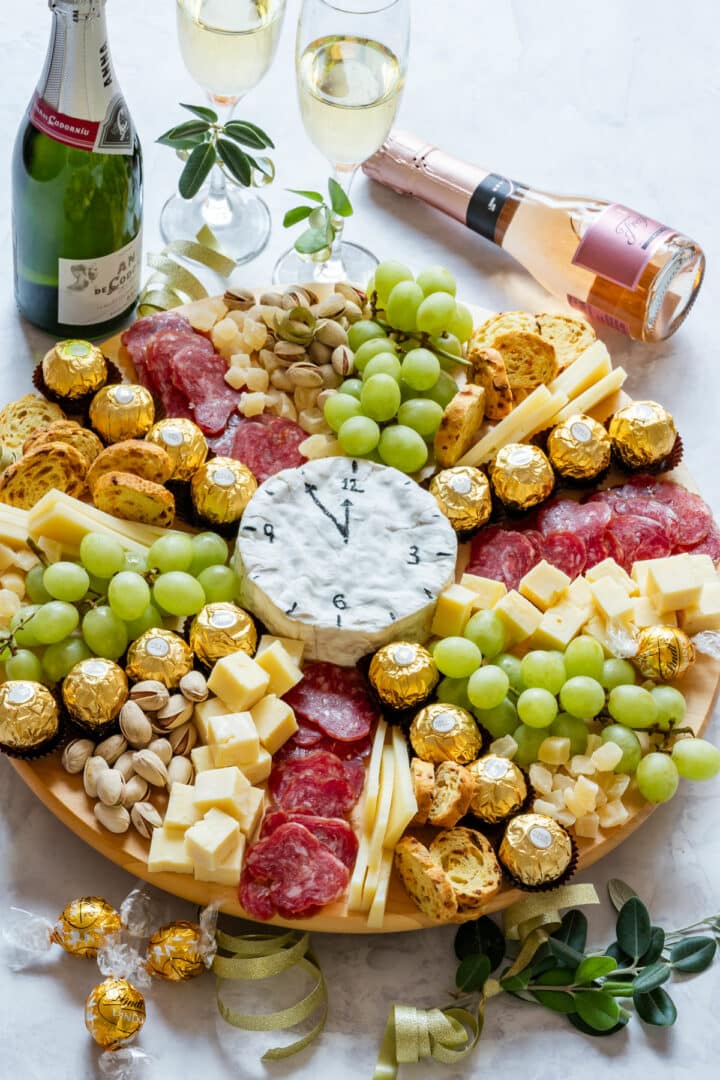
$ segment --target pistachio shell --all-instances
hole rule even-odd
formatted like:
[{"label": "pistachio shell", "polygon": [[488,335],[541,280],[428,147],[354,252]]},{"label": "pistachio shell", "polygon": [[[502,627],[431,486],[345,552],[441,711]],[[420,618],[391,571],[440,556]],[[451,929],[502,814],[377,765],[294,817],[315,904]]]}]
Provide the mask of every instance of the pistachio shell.
[{"label": "pistachio shell", "polygon": [[175,756],[170,762],[168,768],[168,780],[169,786],[176,782],[187,784],[191,783],[194,773],[194,768],[188,757]]},{"label": "pistachio shell", "polygon": [[98,799],[107,806],[115,806],[121,804],[124,792],[124,781],[122,775],[117,771],[112,768],[100,774],[97,779],[96,788]]},{"label": "pistachio shell", "polygon": [[155,828],[160,828],[162,825],[162,819],[157,809],[150,802],[144,801],[138,801],[132,807],[129,818],[133,825],[140,835],[147,839],[150,839]]},{"label": "pistachio shell", "polygon": [[162,708],[167,702],[169,695],[168,689],[160,682],[156,680],[144,680],[134,685],[130,691],[129,696],[130,701],[135,702],[144,712],[154,712]]},{"label": "pistachio shell", "polygon": [[133,761],[136,772],[153,786],[163,787],[167,785],[167,767],[156,753],[148,749],[143,749],[135,752]]},{"label": "pistachio shell", "polygon": [[125,784],[122,800],[122,805],[129,809],[137,802],[144,800],[149,790],[149,784],[145,779],[137,775],[132,775]]},{"label": "pistachio shell", "polygon": [[110,766],[128,749],[128,743],[124,736],[120,734],[115,734],[105,739],[98,743],[95,749],[95,754],[105,759]]},{"label": "pistachio shell", "polygon": [[94,754],[94,743],[88,739],[74,739],[67,744],[64,749],[62,754],[61,763],[64,770],[71,774],[77,774],[82,772],[88,759]]},{"label": "pistachio shell", "polygon": [[133,776],[135,771],[134,766],[134,750],[128,750],[115,761],[113,768],[114,770],[120,773],[123,778],[126,782]]},{"label": "pistachio shell", "polygon": [[118,834],[126,832],[130,825],[130,815],[127,809],[120,805],[108,806],[99,801],[94,807],[93,811],[96,818],[101,825],[109,831]]},{"label": "pistachio shell", "polygon": [[208,689],[207,682],[204,675],[199,671],[191,671],[182,677],[179,684],[180,693],[189,701],[194,702],[200,702],[206,700],[208,696]]},{"label": "pistachio shell", "polygon": [[173,750],[168,738],[156,738],[151,742],[147,748],[158,756],[167,768],[173,756]]},{"label": "pistachio shell", "polygon": [[83,785],[87,795],[93,798],[97,797],[97,780],[100,774],[109,769],[108,763],[104,758],[97,756],[91,756],[86,760],[83,771]]},{"label": "pistachio shell", "polygon": [[190,754],[191,750],[195,747],[198,737],[197,729],[193,723],[187,722],[169,733],[167,737],[175,756],[185,756]]}]

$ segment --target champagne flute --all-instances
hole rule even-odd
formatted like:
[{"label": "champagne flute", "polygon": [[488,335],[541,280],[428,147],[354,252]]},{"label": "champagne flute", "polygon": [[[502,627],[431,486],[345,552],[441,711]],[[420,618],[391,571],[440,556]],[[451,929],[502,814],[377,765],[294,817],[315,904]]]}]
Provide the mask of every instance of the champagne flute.
[{"label": "champagne flute", "polygon": [[[285,9],[285,0],[176,0],[178,37],[183,60],[190,75],[206,92],[222,123],[229,120],[238,102],[259,83],[269,68],[275,55]],[[206,225],[213,231],[223,252],[241,263],[251,260],[266,246],[270,235],[270,213],[264,201],[255,193],[227,183],[223,172],[217,164],[212,171],[209,181],[194,198],[187,200],[175,194],[165,204],[159,221],[164,242],[180,239],[194,239],[201,228]]]},{"label": "champagne flute", "polygon": [[[348,194],[356,169],[380,147],[391,130],[400,100],[406,71],[410,23],[409,0],[303,0],[296,38],[296,66],[299,103],[305,129],[314,145],[330,160],[337,181]],[[274,282],[294,282],[309,279],[331,282],[347,279],[361,284],[368,280],[379,260],[363,247],[342,240],[343,217],[333,216],[335,236],[330,253],[315,265],[310,276],[308,259],[291,249],[280,258],[274,270]]]}]

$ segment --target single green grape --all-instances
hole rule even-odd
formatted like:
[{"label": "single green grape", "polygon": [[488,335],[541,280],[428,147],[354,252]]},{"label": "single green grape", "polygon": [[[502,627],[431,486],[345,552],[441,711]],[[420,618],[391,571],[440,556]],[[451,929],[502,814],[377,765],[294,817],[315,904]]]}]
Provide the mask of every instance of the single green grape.
[{"label": "single green grape", "polygon": [[15,643],[20,646],[27,647],[39,646],[40,642],[35,633],[34,622],[35,615],[42,607],[38,604],[32,604],[24,607],[11,618],[9,628]]},{"label": "single green grape", "polygon": [[527,688],[536,687],[547,690],[556,696],[567,679],[563,656],[559,651],[532,650],[522,660],[522,681]]},{"label": "single green grape", "polygon": [[468,341],[472,334],[474,322],[472,314],[466,306],[460,303],[456,303],[455,310],[447,323],[446,329],[457,337],[462,342]]},{"label": "single green grape", "polygon": [[392,352],[387,351],[376,354],[366,364],[363,370],[363,380],[366,380],[376,374],[387,374],[399,383],[401,375],[401,363],[397,356]]},{"label": "single green grape", "polygon": [[506,645],[506,634],[504,626],[498,615],[493,610],[482,610],[475,613],[466,624],[463,634],[477,645],[485,658],[492,659],[502,652]]},{"label": "single green grape", "polygon": [[584,754],[587,748],[588,733],[585,721],[566,712],[560,712],[550,727],[550,735],[555,737],[566,738],[570,739],[570,755],[579,755]]},{"label": "single green grape", "polygon": [[60,561],[48,566],[45,570],[43,580],[46,591],[55,599],[71,603],[79,602],[86,594],[90,585],[90,578],[86,569],[78,564],[67,561]]},{"label": "single green grape", "polygon": [[83,538],[80,545],[80,560],[90,575],[102,578],[109,578],[122,568],[124,560],[124,550],[119,542],[100,533],[88,533]]},{"label": "single green grape", "polygon": [[505,700],[509,687],[509,680],[507,674],[499,667],[495,665],[487,665],[479,668],[471,674],[468,683],[468,696],[472,704],[478,709],[489,710],[499,706]]},{"label": "single green grape", "polygon": [[108,602],[114,613],[125,622],[141,617],[150,602],[150,587],[142,576],[131,571],[121,571],[111,579],[108,589]]},{"label": "single green grape", "polygon": [[[190,574],[180,571],[171,571],[161,574],[156,580],[153,587],[153,598],[162,610],[176,616],[187,616],[197,614],[206,603],[206,597],[201,580],[193,578]],[[201,573],[200,578],[204,580],[206,575],[215,570],[229,569],[231,568],[211,567]]]},{"label": "single green grape", "polygon": [[325,420],[333,431],[338,432],[347,419],[361,415],[361,405],[358,399],[346,393],[337,393],[331,395],[325,402],[323,410]]},{"label": "single green grape", "polygon": [[434,292],[425,298],[418,309],[416,319],[417,329],[426,333],[436,335],[441,334],[455,313],[455,298],[446,292]]},{"label": "single green grape", "polygon": [[223,565],[228,561],[229,550],[227,542],[215,532],[206,531],[193,535],[191,539],[193,550],[193,555],[189,571],[195,578],[204,569],[212,565]]},{"label": "single green grape", "polygon": [[198,581],[204,593],[207,603],[232,602],[236,598],[238,591],[238,582],[236,574],[232,567],[216,565],[209,567],[202,571],[198,577]]},{"label": "single green grape", "polygon": [[675,762],[668,754],[657,752],[651,752],[641,759],[636,770],[637,785],[641,795],[648,801],[654,803],[663,803],[672,798],[677,789],[679,781],[679,773]]},{"label": "single green grape", "polygon": [[353,397],[359,401],[361,396],[363,383],[361,379],[355,378],[345,379],[338,389],[338,392],[345,395]]},{"label": "single green grape", "polygon": [[72,634],[79,624],[79,614],[76,608],[71,604],[63,601],[53,600],[39,608],[32,620],[33,624],[33,632],[40,644],[50,645],[60,641]]},{"label": "single green grape", "polygon": [[149,629],[158,628],[162,628],[163,624],[162,616],[158,608],[151,602],[139,618],[125,622],[128,639],[130,641],[134,641]]},{"label": "single green grape", "polygon": [[478,721],[489,733],[493,739],[499,739],[508,734],[512,735],[519,724],[517,711],[512,701],[506,697],[501,703],[490,709],[473,708],[472,711]]},{"label": "single green grape", "polygon": [[42,564],[38,563],[29,570],[25,578],[25,588],[27,596],[34,604],[42,604],[48,602],[53,598],[46,588],[43,580],[46,567]]},{"label": "single green grape", "polygon": [[373,420],[381,422],[391,420],[397,412],[401,402],[400,389],[396,380],[387,374],[376,374],[364,381],[360,402],[363,413]]},{"label": "single green grape", "polygon": [[385,306],[388,321],[396,330],[410,332],[416,329],[416,318],[418,310],[424,298],[421,288],[414,281],[401,281],[392,289]]},{"label": "single green grape", "polygon": [[76,664],[91,657],[92,653],[85,641],[79,637],[70,637],[58,643],[49,646],[45,651],[42,658],[42,669],[49,680],[53,682],[60,682]]},{"label": "single green grape", "polygon": [[433,657],[440,673],[455,679],[463,679],[475,672],[482,662],[482,655],[475,644],[463,637],[452,636],[439,640],[433,649]]},{"label": "single green grape", "polygon": [[546,689],[534,687],[522,691],[517,700],[517,710],[520,720],[528,727],[543,729],[549,727],[557,717],[558,707],[555,696]]},{"label": "single green grape", "polygon": [[442,420],[443,410],[436,402],[423,398],[410,397],[401,404],[397,414],[398,422],[402,425],[417,431],[423,438],[428,439],[434,436]]},{"label": "single green grape", "polygon": [[598,681],[588,676],[575,676],[566,681],[560,691],[559,695],[562,708],[571,715],[586,719],[591,719],[601,712],[605,705],[605,691]]},{"label": "single green grape", "polygon": [[436,383],[430,390],[426,391],[424,395],[430,399],[437,402],[444,410],[458,392],[458,385],[448,372],[441,371]]},{"label": "single green grape", "polygon": [[401,424],[397,424],[384,429],[381,434],[378,449],[381,460],[387,465],[406,473],[413,473],[425,466],[428,456],[427,445],[421,436],[414,430]]},{"label": "single green grape", "polygon": [[128,646],[128,636],[125,624],[112,610],[108,605],[100,605],[89,610],[85,615],[82,622],[82,636],[88,646],[94,654],[108,659],[115,660],[122,656]]},{"label": "single green grape", "polygon": [[456,283],[451,271],[439,266],[432,266],[424,269],[417,275],[416,280],[426,297],[436,293],[447,293],[454,297],[456,290]]},{"label": "single green grape", "polygon": [[438,684],[436,690],[436,698],[438,702],[456,705],[461,707],[469,711],[471,707],[469,699],[467,695],[467,678],[462,678],[456,679],[445,676]]},{"label": "single green grape", "polygon": [[513,731],[512,735],[518,746],[513,759],[520,766],[527,767],[537,760],[540,746],[548,734],[546,728],[535,728],[522,724]]},{"label": "single green grape", "polygon": [[568,679],[577,676],[588,676],[602,684],[605,657],[602,645],[594,638],[588,635],[581,635],[569,642],[563,658]]},{"label": "single green grape", "polygon": [[355,416],[345,421],[338,432],[338,441],[345,454],[352,456],[363,457],[371,453],[378,445],[381,433],[378,424],[367,416]]},{"label": "single green grape", "polygon": [[430,338],[430,348],[434,351],[441,351],[457,357],[462,357],[463,352],[463,348],[462,344],[454,334],[449,334],[446,330],[443,333]]},{"label": "single green grape", "polygon": [[684,738],[676,742],[672,751],[672,759],[680,776],[692,781],[704,781],[714,778],[720,771],[720,750],[708,741],[700,738]]},{"label": "single green grape", "polygon": [[195,555],[191,535],[177,532],[171,532],[160,537],[153,543],[148,552],[148,565],[162,573],[173,571],[188,571]]},{"label": "single green grape", "polygon": [[642,747],[638,738],[634,731],[621,724],[610,724],[604,728],[601,734],[602,743],[613,742],[622,750],[623,756],[615,767],[613,772],[620,773],[634,773],[642,756]]},{"label": "single green grape", "polygon": [[617,686],[634,684],[636,680],[636,675],[634,667],[628,660],[617,658],[611,658],[604,661],[602,673],[600,680],[602,686],[607,690],[612,690]]},{"label": "single green grape", "polygon": [[362,374],[367,363],[377,355],[386,352],[390,352],[395,356],[397,353],[397,345],[393,340],[384,336],[377,338],[372,338],[364,342],[357,350],[354,354],[354,362],[356,370]]},{"label": "single green grape", "polygon": [[44,676],[43,665],[39,657],[28,649],[17,649],[14,655],[10,656],[5,663],[5,674],[7,679],[15,680],[42,681]]},{"label": "single green grape", "polygon": [[439,360],[431,351],[425,348],[416,348],[408,351],[405,355],[402,362],[402,377],[404,382],[413,389],[419,391],[430,391],[438,381],[441,371]]},{"label": "single green grape", "polygon": [[384,329],[376,321],[363,319],[350,326],[348,332],[348,344],[353,353],[357,352],[361,345],[370,340],[380,338],[386,337]]},{"label": "single green grape", "polygon": [[413,281],[413,273],[407,266],[396,260],[385,260],[377,266],[374,276],[374,286],[380,305],[385,306],[392,291],[397,284],[404,281]]},{"label": "single green grape", "polygon": [[522,678],[522,667],[521,660],[517,657],[509,653],[502,653],[495,656],[493,662],[503,670],[507,674],[511,689],[518,694],[526,688]]},{"label": "single green grape", "polygon": [[146,554],[136,551],[129,550],[124,553],[124,557],[121,571],[126,571],[144,575],[149,569]]},{"label": "single green grape", "polygon": [[650,692],[658,707],[658,717],[657,722],[662,730],[668,730],[673,726],[682,722],[686,712],[686,702],[682,692],[673,687],[661,685],[653,688]]},{"label": "single green grape", "polygon": [[611,689],[608,700],[608,710],[613,719],[619,723],[634,729],[644,729],[652,726],[658,722],[658,705],[650,691],[636,685],[621,685]]}]

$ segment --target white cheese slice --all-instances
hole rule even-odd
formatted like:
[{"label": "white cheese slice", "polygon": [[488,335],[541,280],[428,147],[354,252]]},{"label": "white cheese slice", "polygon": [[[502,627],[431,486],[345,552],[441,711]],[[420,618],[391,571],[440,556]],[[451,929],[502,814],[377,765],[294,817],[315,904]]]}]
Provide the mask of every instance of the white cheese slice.
[{"label": "white cheese slice", "polygon": [[374,899],[379,882],[384,848],[383,846],[390,818],[395,772],[393,746],[386,746],[383,750],[381,766],[381,787],[377,813],[368,850],[367,872],[363,888],[360,910],[369,911]]},{"label": "white cheese slice", "polygon": [[391,808],[383,845],[387,849],[393,850],[408,825],[418,812],[418,807],[411,774],[407,744],[404,734],[397,726],[392,728],[392,742],[395,766]]},{"label": "white cheese slice", "polygon": [[510,414],[500,421],[458,461],[457,465],[477,466],[489,461],[501,447],[509,443],[522,441],[543,428],[547,423],[568,402],[568,395],[563,392],[552,393],[546,386],[540,385],[522,402],[515,407]]},{"label": "white cheese slice", "polygon": [[588,413],[603,400],[619,390],[627,378],[627,373],[621,366],[613,370],[570,402],[558,412],[554,419],[554,423],[559,423],[578,413]]},{"label": "white cheese slice", "polygon": [[369,911],[367,922],[368,929],[380,929],[383,925],[389,887],[393,865],[394,851],[390,849],[384,851],[374,898]]},{"label": "white cheese slice", "polygon": [[567,368],[550,383],[550,389],[553,393],[558,392],[566,393],[571,400],[611,372],[612,366],[610,355],[605,344],[601,341],[595,341]]}]

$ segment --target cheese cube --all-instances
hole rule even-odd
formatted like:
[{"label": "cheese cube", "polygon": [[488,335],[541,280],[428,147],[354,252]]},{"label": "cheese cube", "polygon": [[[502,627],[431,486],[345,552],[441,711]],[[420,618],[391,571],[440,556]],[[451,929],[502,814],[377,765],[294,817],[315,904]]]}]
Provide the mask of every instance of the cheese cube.
[{"label": "cheese cube", "polygon": [[693,565],[683,558],[671,556],[665,559],[654,560],[647,577],[647,593],[661,614],[697,605],[699,601],[702,588],[702,581],[698,576]]},{"label": "cheese cube", "polygon": [[604,577],[609,577],[616,581],[630,595],[637,594],[639,591],[636,581],[612,558],[606,558],[592,567],[586,572],[585,577],[589,583],[597,581]]},{"label": "cheese cube", "polygon": [[0,573],[3,573],[15,565],[16,554],[13,549],[2,543],[0,543]]},{"label": "cheese cube", "polygon": [[703,583],[698,603],[685,609],[680,618],[681,625],[685,632],[692,635],[705,631],[720,630],[720,583],[717,579],[713,582],[707,582]]},{"label": "cheese cube", "polygon": [[591,755],[591,759],[596,768],[599,773],[610,773],[619,763],[623,755],[621,748],[615,742],[607,742],[594,751]]},{"label": "cheese cube", "polygon": [[544,798],[535,798],[531,812],[539,814],[543,814],[552,818],[556,819],[559,808],[552,802]]},{"label": "cheese cube", "polygon": [[540,794],[549,794],[552,790],[553,775],[550,770],[543,765],[536,762],[530,765],[529,772],[529,778],[534,790]]},{"label": "cheese cube", "polygon": [[584,624],[583,633],[592,636],[602,645],[605,652],[608,656],[613,655],[608,639],[605,623],[601,617],[594,615]]},{"label": "cheese cube", "polygon": [[543,559],[528,572],[519,583],[519,590],[521,594],[533,603],[537,607],[544,612],[559,601],[562,593],[570,584],[571,580],[569,576],[559,569]]},{"label": "cheese cube", "polygon": [[614,799],[606,804],[599,812],[599,823],[604,828],[613,828],[624,824],[628,819],[629,813],[620,799]]},{"label": "cheese cube", "polygon": [[473,610],[482,610],[492,608],[506,594],[507,588],[504,582],[471,574],[466,573],[461,576],[460,585],[476,594],[473,604]]},{"label": "cheese cube", "polygon": [[239,825],[240,831],[248,837],[253,835],[261,819],[263,810],[265,793],[262,789],[255,787],[249,787],[236,798],[233,814]]},{"label": "cheese cube", "polygon": [[195,704],[193,712],[193,721],[198,731],[201,741],[207,744],[209,741],[209,723],[211,718],[216,716],[228,714],[231,710],[218,698],[209,698],[204,701]]},{"label": "cheese cube", "polygon": [[570,759],[570,738],[552,736],[544,739],[539,748],[538,753],[538,760],[546,764],[555,765],[565,764]]},{"label": "cheese cube", "polygon": [[243,764],[241,767],[242,772],[250,784],[257,784],[263,782],[270,774],[272,767],[272,756],[265,747],[260,746],[257,758],[255,762],[248,764]]},{"label": "cheese cube", "polygon": [[194,786],[176,782],[171,785],[170,794],[163,822],[163,828],[167,830],[184,831],[198,821],[201,815],[194,802]]},{"label": "cheese cube", "polygon": [[568,770],[572,776],[589,775],[596,773],[596,767],[591,757],[587,755],[574,755],[570,760],[568,766]]},{"label": "cheese cube", "polygon": [[586,621],[586,612],[566,600],[549,609],[545,612],[533,636],[533,643],[542,648],[564,650],[572,639],[577,635]]},{"label": "cheese cube", "polygon": [[440,595],[437,603],[431,628],[431,634],[440,637],[461,636],[467,622],[471,616],[477,595],[473,590],[454,584],[445,589]]},{"label": "cheese cube", "polygon": [[633,563],[631,570],[631,577],[635,582],[638,588],[640,595],[647,595],[647,581],[649,572],[653,564],[657,560],[651,559],[649,560],[641,560]]},{"label": "cheese cube", "polygon": [[202,815],[213,807],[231,814],[235,806],[235,798],[251,785],[248,780],[238,767],[229,767],[225,768],[217,768],[201,772],[195,777],[194,802],[197,809]]},{"label": "cheese cube", "polygon": [[185,846],[185,833],[175,830],[171,831],[164,828],[154,829],[152,833],[147,866],[149,872],[154,873],[164,872],[187,873],[193,873],[193,861]]},{"label": "cheese cube", "polygon": [[646,596],[642,596],[633,599],[632,603],[631,620],[636,626],[641,629],[646,627],[660,625],[664,624],[664,618],[658,612],[651,600]]},{"label": "cheese cube", "polygon": [[632,601],[626,589],[617,582],[615,578],[606,576],[598,579],[590,584],[596,606],[602,615],[607,619],[619,619],[632,613]]},{"label": "cheese cube", "polygon": [[194,874],[196,880],[229,886],[237,886],[239,882],[246,845],[246,837],[240,832],[229,854],[225,856],[220,865],[213,869],[203,868],[195,865]]},{"label": "cheese cube", "polygon": [[703,583],[708,582],[718,582],[718,575],[712,558],[706,554],[694,554],[686,553],[682,556],[688,566],[692,568],[696,575]]},{"label": "cheese cube", "polygon": [[496,605],[494,609],[500,617],[508,634],[509,640],[508,644],[514,644],[529,638],[539,625],[543,617],[542,613],[528,600],[515,590],[510,590]]},{"label": "cheese cube", "polygon": [[260,745],[257,731],[250,712],[239,712],[212,717],[209,723],[209,743],[212,748],[215,768],[237,765],[250,764],[257,759]]},{"label": "cheese cube", "polygon": [[280,698],[303,679],[302,672],[280,642],[276,641],[256,657],[256,662],[259,667],[266,671],[269,677],[269,692]]},{"label": "cheese cube", "polygon": [[594,599],[589,584],[584,577],[580,576],[573,581],[565,591],[560,600],[561,603],[566,601],[571,603],[586,614],[586,618],[590,618],[594,612]]},{"label": "cheese cube", "polygon": [[577,817],[574,828],[576,836],[585,838],[594,839],[598,837],[599,829],[599,816],[595,813],[590,813]]},{"label": "cheese cube", "polygon": [[567,789],[564,794],[566,807],[576,818],[595,810],[597,796],[599,789],[598,785],[584,776],[580,776],[572,789]]},{"label": "cheese cube", "polygon": [[190,827],[185,834],[185,847],[192,860],[196,872],[206,870],[215,870],[231,852],[239,836],[239,826],[236,819],[217,809],[210,809],[204,818]]},{"label": "cheese cube", "polygon": [[626,774],[618,774],[613,777],[612,782],[608,784],[606,791],[609,799],[621,798],[629,786],[631,779],[630,775]]},{"label": "cheese cube", "polygon": [[5,623],[9,622],[21,609],[21,599],[14,591],[4,588],[0,588],[0,619]]},{"label": "cheese cube", "polygon": [[261,655],[264,651],[277,642],[281,644],[296,665],[300,666],[303,658],[304,648],[304,642],[290,638],[278,637],[271,635],[262,635],[258,644],[255,658]]},{"label": "cheese cube", "polygon": [[293,709],[276,695],[272,694],[260,700],[250,712],[259,736],[260,742],[273,755],[298,729],[298,726]]},{"label": "cheese cube", "polygon": [[208,688],[227,705],[227,712],[242,712],[250,708],[267,693],[270,682],[270,675],[243,651],[238,651],[222,658],[216,662],[208,680]]},{"label": "cheese cube", "polygon": [[595,732],[590,732],[587,737],[587,740],[585,753],[590,755],[603,744],[601,736]]},{"label": "cheese cube", "polygon": [[208,746],[200,746],[192,749],[190,756],[196,774],[215,768],[212,748]]},{"label": "cheese cube", "polygon": [[488,753],[507,758],[512,760],[518,749],[518,744],[512,735],[508,734],[493,741],[488,748]]}]

